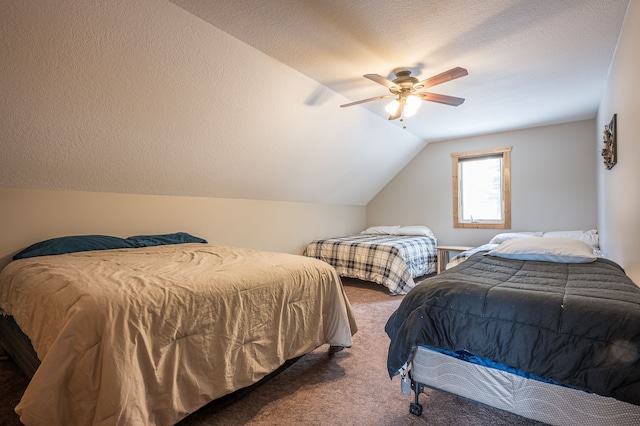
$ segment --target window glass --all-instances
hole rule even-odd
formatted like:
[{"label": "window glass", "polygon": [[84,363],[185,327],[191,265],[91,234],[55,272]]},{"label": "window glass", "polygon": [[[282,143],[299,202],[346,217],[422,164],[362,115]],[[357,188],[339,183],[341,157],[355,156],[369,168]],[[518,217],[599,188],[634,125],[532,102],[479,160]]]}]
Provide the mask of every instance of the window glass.
[{"label": "window glass", "polygon": [[502,156],[498,157],[484,157],[468,159],[459,162],[460,193],[461,197],[462,219],[470,222],[482,220],[499,221],[503,220],[502,173]]},{"label": "window glass", "polygon": [[454,199],[454,227],[487,228],[510,228],[510,153],[511,147],[495,149],[452,154],[453,161]]}]

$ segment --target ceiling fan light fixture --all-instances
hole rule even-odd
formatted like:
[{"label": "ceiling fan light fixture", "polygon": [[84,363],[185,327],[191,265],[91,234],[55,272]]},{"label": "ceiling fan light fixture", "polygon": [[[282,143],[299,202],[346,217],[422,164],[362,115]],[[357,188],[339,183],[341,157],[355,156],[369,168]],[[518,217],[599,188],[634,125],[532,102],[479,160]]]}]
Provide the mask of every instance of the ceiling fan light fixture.
[{"label": "ceiling fan light fixture", "polygon": [[420,98],[417,96],[413,95],[409,95],[408,97],[407,95],[406,102],[407,108],[412,108],[410,109],[416,110],[418,109],[422,102]]},{"label": "ceiling fan light fixture", "polygon": [[392,115],[396,115],[397,112],[399,107],[400,107],[400,104],[398,100],[394,100],[385,106],[385,110],[388,114]]}]

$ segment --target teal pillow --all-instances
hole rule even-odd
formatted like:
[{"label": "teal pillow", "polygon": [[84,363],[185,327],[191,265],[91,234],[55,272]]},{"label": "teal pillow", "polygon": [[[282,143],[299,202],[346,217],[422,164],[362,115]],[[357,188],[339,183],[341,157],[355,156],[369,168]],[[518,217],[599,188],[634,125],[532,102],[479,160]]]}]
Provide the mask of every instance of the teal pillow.
[{"label": "teal pillow", "polygon": [[81,235],[79,236],[68,236],[50,239],[36,243],[22,250],[13,257],[14,260],[34,257],[88,251],[128,248],[134,248],[138,247],[134,241],[112,236],[98,235]]},{"label": "teal pillow", "polygon": [[155,235],[142,235],[129,237],[126,239],[135,243],[139,247],[143,247],[165,245],[173,244],[194,243],[207,243],[206,240],[189,234],[184,232],[178,232],[178,233]]}]

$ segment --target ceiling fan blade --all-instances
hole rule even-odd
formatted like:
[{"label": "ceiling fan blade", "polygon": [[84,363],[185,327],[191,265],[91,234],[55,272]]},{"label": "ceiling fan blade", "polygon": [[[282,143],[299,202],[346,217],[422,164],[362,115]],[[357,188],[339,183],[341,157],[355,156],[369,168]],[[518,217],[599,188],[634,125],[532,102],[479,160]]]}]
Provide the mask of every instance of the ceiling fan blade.
[{"label": "ceiling fan blade", "polygon": [[422,100],[440,103],[453,106],[458,106],[463,103],[466,99],[456,97],[426,92],[422,92],[415,95],[419,96]]},{"label": "ceiling fan blade", "polygon": [[418,83],[417,86],[422,86],[422,88],[426,88],[441,84],[464,76],[468,75],[468,71],[465,69],[460,67],[456,67],[435,76],[426,79]]},{"label": "ceiling fan blade", "polygon": [[365,74],[364,77],[369,79],[390,89],[395,89],[393,90],[399,89],[397,85],[391,81],[377,74]]},{"label": "ceiling fan blade", "polygon": [[346,104],[340,105],[340,107],[347,107],[364,103],[382,99],[393,96],[395,96],[391,94],[387,94],[389,95],[383,95],[357,101]]}]

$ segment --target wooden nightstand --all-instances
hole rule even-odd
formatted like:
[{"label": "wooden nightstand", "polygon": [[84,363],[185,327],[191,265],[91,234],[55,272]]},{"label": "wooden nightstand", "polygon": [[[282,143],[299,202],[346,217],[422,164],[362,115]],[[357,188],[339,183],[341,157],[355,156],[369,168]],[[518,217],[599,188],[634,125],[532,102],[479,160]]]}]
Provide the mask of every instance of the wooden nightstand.
[{"label": "wooden nightstand", "polygon": [[473,248],[474,247],[462,246],[437,246],[437,273],[439,274],[445,270],[446,266],[449,262],[450,258],[450,253],[453,252],[459,253]]}]

